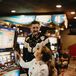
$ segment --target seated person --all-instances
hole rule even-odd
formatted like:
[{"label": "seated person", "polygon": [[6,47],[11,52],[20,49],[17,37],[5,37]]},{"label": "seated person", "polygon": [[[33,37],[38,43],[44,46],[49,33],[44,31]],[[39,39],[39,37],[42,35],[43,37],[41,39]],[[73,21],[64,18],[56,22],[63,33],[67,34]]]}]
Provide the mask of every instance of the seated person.
[{"label": "seated person", "polygon": [[68,68],[68,65],[70,60],[70,56],[68,52],[64,52],[63,54],[62,52],[60,59],[62,69],[63,68]]}]

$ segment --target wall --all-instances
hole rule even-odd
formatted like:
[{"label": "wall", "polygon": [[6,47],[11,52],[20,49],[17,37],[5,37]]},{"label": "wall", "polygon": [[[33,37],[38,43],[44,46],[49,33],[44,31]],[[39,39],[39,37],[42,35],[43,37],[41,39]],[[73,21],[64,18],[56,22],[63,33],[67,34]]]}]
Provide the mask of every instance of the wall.
[{"label": "wall", "polygon": [[61,34],[62,39],[61,37],[62,46],[62,49],[66,49],[71,45],[76,44],[76,35],[69,35],[69,28],[68,30],[64,30]]}]

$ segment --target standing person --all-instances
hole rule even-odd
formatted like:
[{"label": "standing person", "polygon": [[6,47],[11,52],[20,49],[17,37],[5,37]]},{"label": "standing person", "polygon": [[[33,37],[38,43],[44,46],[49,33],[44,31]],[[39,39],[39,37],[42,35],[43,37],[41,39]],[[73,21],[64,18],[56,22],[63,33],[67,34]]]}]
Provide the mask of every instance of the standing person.
[{"label": "standing person", "polygon": [[[52,75],[54,67],[50,65],[48,67],[48,63],[51,64],[50,62],[51,54],[50,50],[45,46],[42,46],[38,48],[37,49],[34,54],[35,58],[32,60],[28,62],[23,61],[23,60],[18,53],[16,53],[18,56],[20,65],[24,68],[29,68],[29,76],[53,76],[53,73]],[[54,76],[56,76],[55,74]]]},{"label": "standing person", "polygon": [[26,61],[31,61],[34,57],[33,53],[34,55],[34,49],[36,46],[38,44],[45,40],[45,36],[42,35],[40,31],[40,23],[37,21],[33,21],[31,24],[31,33],[26,37],[24,46],[23,51],[23,60]]}]

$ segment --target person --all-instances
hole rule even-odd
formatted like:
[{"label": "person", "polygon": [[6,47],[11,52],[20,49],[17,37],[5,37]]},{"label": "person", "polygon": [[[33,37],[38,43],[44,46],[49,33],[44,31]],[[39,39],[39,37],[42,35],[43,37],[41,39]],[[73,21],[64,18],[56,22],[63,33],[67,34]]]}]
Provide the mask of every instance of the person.
[{"label": "person", "polygon": [[61,63],[62,67],[62,68],[66,68],[67,69],[70,62],[70,56],[68,51],[66,49],[61,55],[60,60],[62,64]]},{"label": "person", "polygon": [[[38,44],[45,40],[45,36],[41,34],[43,33],[40,32],[40,23],[37,21],[33,21],[31,24],[31,33],[26,37],[23,50],[23,60],[27,62],[27,61],[31,61],[34,57],[34,54],[33,56],[35,48],[35,46],[36,48]],[[47,41],[48,43],[48,40]]]},{"label": "person", "polygon": [[45,46],[41,46],[38,48],[37,49],[34,54],[35,58],[32,60],[28,62],[25,62],[16,51],[17,56],[18,55],[20,67],[21,66],[24,68],[29,68],[29,76],[57,76],[52,74],[54,70],[53,71],[54,68],[51,64],[50,66],[51,62],[50,64],[51,60],[50,62],[51,57],[51,53],[49,49]]},{"label": "person", "polygon": [[53,50],[52,52],[52,56],[54,59],[54,63],[57,70],[57,74],[59,75],[60,74],[59,65],[59,54],[57,50]]},{"label": "person", "polygon": [[[31,28],[31,33],[29,34],[28,35],[25,39],[25,41],[23,49],[23,60],[26,62],[31,61],[34,57],[34,52],[36,51],[36,47],[37,48],[43,44],[43,45],[44,45],[48,43],[48,39],[46,39],[45,34],[44,36],[40,30],[41,27],[39,22],[38,21],[34,21],[31,23],[31,26],[30,30]],[[28,76],[28,69],[25,69],[25,70]],[[43,43],[43,42],[44,42],[45,43]]]}]

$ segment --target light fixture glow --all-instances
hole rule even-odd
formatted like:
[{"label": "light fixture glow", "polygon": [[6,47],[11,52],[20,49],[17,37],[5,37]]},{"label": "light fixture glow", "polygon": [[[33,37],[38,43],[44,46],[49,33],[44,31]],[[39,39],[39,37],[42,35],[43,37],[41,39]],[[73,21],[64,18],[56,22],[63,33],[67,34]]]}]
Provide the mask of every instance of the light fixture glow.
[{"label": "light fixture glow", "polygon": [[12,13],[15,13],[17,11],[15,10],[11,10]]},{"label": "light fixture glow", "polygon": [[73,12],[72,10],[71,14],[75,14],[74,10]]},{"label": "light fixture glow", "polygon": [[55,32],[59,32],[60,31],[56,29]]},{"label": "light fixture glow", "polygon": [[73,18],[76,19],[76,16]]},{"label": "light fixture glow", "polygon": [[56,8],[61,8],[63,6],[59,4],[60,5],[56,5]]},{"label": "light fixture glow", "polygon": [[64,29],[65,28],[61,28],[62,32]]}]

